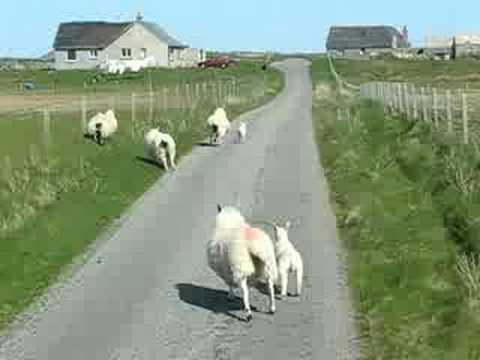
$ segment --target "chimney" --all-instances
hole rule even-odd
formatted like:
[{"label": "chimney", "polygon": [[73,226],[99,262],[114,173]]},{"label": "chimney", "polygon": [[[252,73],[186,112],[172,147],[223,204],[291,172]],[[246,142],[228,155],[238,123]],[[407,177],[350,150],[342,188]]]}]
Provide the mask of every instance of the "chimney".
[{"label": "chimney", "polygon": [[402,34],[404,39],[408,42],[408,38],[409,34],[408,33],[408,29],[406,25],[405,25],[402,30]]},{"label": "chimney", "polygon": [[136,16],[136,21],[139,22],[143,21],[143,17],[141,13],[142,12],[138,12]]}]

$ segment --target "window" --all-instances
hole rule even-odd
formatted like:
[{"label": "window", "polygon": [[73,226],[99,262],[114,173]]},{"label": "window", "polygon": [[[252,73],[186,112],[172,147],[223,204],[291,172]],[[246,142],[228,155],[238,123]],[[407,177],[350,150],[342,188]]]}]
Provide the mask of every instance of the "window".
[{"label": "window", "polygon": [[89,53],[89,58],[92,59],[97,59],[98,57],[98,51],[96,50],[90,50]]},{"label": "window", "polygon": [[173,61],[174,59],[174,52],[173,48],[169,48],[168,52],[169,56],[169,61]]},{"label": "window", "polygon": [[142,48],[141,51],[141,58],[144,59],[147,57],[147,50],[146,48]]},{"label": "window", "polygon": [[131,56],[131,49],[129,48],[122,48],[122,57],[125,58],[130,58]]},{"label": "window", "polygon": [[77,59],[76,54],[76,50],[68,50],[67,53],[67,60],[70,61],[76,61]]}]

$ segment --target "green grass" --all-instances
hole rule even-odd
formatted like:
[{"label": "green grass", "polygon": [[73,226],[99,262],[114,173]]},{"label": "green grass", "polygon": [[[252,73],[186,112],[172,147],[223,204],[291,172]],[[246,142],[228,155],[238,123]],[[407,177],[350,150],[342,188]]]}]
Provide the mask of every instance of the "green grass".
[{"label": "green grass", "polygon": [[420,60],[416,61],[402,60],[371,60],[367,61],[357,60],[347,60],[339,59],[334,61],[336,70],[343,79],[357,85],[371,81],[384,81],[407,82],[413,83],[421,85],[430,84],[442,88],[464,88],[468,85],[471,88],[480,88],[480,61],[471,59],[460,59],[453,61],[440,61]]},{"label": "green grass", "polygon": [[[158,68],[149,70],[143,70],[137,73],[128,73],[123,75],[105,74],[94,84],[93,79],[101,73],[95,70],[61,70],[57,71],[39,70],[17,71],[0,71],[0,93],[5,95],[18,94],[26,95],[31,94],[48,94],[107,93],[113,91],[139,92],[150,90],[150,82],[154,91],[173,84],[194,83],[208,81],[223,81],[227,79],[239,78],[244,81],[249,81],[257,75],[261,65],[252,61],[241,61],[238,65],[223,69],[180,68],[175,70]],[[33,80],[39,89],[36,90],[18,90],[18,82]]]},{"label": "green grass", "polygon": [[[82,137],[78,113],[74,116],[68,112],[52,113],[51,128],[52,141],[49,148],[42,144],[41,117],[28,115],[23,119],[0,115],[0,153],[9,155],[9,165],[2,164],[0,175],[0,328],[5,329],[12,319],[58,278],[59,274],[78,256],[120,215],[163,174],[162,170],[136,158],[145,156],[143,134],[151,126],[160,126],[175,137],[177,144],[177,155],[179,159],[189,152],[196,143],[206,138],[205,118],[214,110],[216,103],[214,94],[206,93],[193,108],[163,108],[156,106],[152,120],[148,119],[146,107],[138,106],[135,124],[132,124],[130,111],[122,110],[116,113],[120,125],[118,133],[104,147],[100,147]],[[279,72],[272,70],[263,72],[244,64],[238,68],[224,71],[221,76],[228,74],[236,77],[240,83],[240,96],[222,100],[231,119],[248,110],[263,104],[277,94],[283,86],[283,79]],[[185,73],[172,71],[167,74],[171,83],[183,81]]]},{"label": "green grass", "polygon": [[[479,199],[476,190],[478,175],[470,172],[475,162],[475,152],[439,135],[427,123],[410,123],[402,118],[385,117],[380,104],[339,96],[325,60],[318,60],[313,65],[312,72],[316,85],[314,108],[314,117],[317,142],[332,194],[339,230],[349,254],[350,278],[358,314],[358,328],[362,341],[363,359],[478,359],[480,354],[480,323],[478,299],[469,295],[467,290],[476,286],[467,286],[467,272],[477,276],[470,277],[478,285],[479,274],[477,265],[463,266],[464,274],[457,272],[457,253],[478,251],[477,223]],[[472,175],[470,191],[462,192],[456,177],[460,167],[464,174]],[[448,166],[450,149],[455,149],[455,157],[461,158],[463,162],[455,161],[452,171]],[[337,109],[349,109],[351,115],[337,119]]]}]

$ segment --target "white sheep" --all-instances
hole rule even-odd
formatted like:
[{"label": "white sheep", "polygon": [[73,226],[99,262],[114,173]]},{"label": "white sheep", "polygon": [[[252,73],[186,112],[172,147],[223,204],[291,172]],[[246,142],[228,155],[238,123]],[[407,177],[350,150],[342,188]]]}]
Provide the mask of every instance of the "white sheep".
[{"label": "white sheep", "polygon": [[215,112],[207,119],[207,123],[210,127],[212,131],[211,133],[210,140],[211,143],[216,142],[220,142],[229,130],[231,126],[226,114],[225,110],[222,108],[217,108]]},{"label": "white sheep", "polygon": [[171,165],[172,169],[176,169],[175,159],[176,153],[176,145],[174,139],[170,135],[166,133],[160,132],[158,128],[153,128],[146,133],[144,140],[148,151],[150,155],[154,157],[154,159],[163,165],[164,169],[168,171],[169,169],[167,159],[167,154]]},{"label": "white sheep", "polygon": [[93,118],[91,118],[87,125],[87,134],[94,137],[95,140],[98,144],[103,145],[105,139],[111,136],[117,131],[118,127],[118,122],[116,118],[113,110],[109,110],[105,113],[100,113],[96,114]]},{"label": "white sheep", "polygon": [[247,128],[247,127],[245,122],[241,122],[237,130],[238,138],[238,142],[244,143],[246,138]]},{"label": "white sheep", "polygon": [[257,280],[263,278],[267,280],[270,302],[270,311],[272,315],[275,311],[274,283],[278,275],[274,248],[273,243],[268,234],[258,228],[251,227],[239,211],[233,207],[222,207],[218,205],[218,213],[216,217],[216,224],[213,236],[207,243],[207,257],[209,266],[229,287],[228,299],[234,298],[234,288],[242,288],[244,306],[247,314],[247,321],[253,320],[249,300],[248,280]]},{"label": "white sheep", "polygon": [[284,227],[274,224],[276,240],[274,246],[278,270],[278,278],[276,284],[280,286],[280,293],[281,297],[287,296],[288,277],[290,273],[295,273],[296,277],[296,296],[300,296],[302,287],[303,271],[303,262],[302,257],[289,240],[288,231],[291,222],[287,221]]}]

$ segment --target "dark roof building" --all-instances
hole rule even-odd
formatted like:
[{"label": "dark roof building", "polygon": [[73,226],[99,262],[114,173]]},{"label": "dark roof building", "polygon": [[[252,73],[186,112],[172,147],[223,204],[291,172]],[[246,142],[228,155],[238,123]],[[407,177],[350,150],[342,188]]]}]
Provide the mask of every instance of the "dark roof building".
[{"label": "dark roof building", "polygon": [[[55,50],[80,49],[103,49],[110,45],[135,24],[135,22],[128,22],[118,23],[95,21],[90,22],[76,22],[60,23],[53,46]],[[157,24],[151,22],[137,21],[143,25],[146,29],[157,37],[161,41],[165,43],[170,47],[175,48],[187,48],[188,46],[183,44],[169,35],[166,31]]]},{"label": "dark roof building", "polygon": [[327,51],[333,50],[337,50],[341,51],[346,50],[377,49],[402,48],[409,47],[408,38],[408,30],[404,27],[403,33],[391,26],[332,26],[330,29],[326,45]]}]

